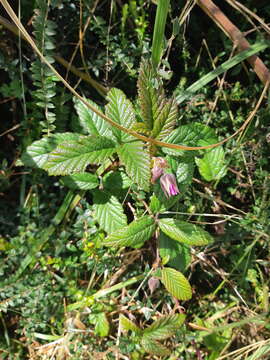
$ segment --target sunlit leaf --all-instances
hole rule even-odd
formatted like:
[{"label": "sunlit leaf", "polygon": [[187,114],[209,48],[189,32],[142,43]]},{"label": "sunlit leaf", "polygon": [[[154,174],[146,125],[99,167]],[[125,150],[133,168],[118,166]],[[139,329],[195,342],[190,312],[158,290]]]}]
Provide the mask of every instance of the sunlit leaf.
[{"label": "sunlit leaf", "polygon": [[130,223],[129,225],[119,229],[105,238],[104,245],[109,246],[119,247],[123,246],[140,247],[152,236],[156,228],[155,224],[154,219],[148,216],[145,216],[141,218]]},{"label": "sunlit leaf", "polygon": [[190,264],[191,260],[190,248],[186,245],[174,240],[170,238],[162,232],[161,233],[159,237],[159,252],[162,259],[167,260],[166,264],[171,267],[175,268],[180,271],[184,271],[187,267]]},{"label": "sunlit leaf", "polygon": [[[93,111],[84,104],[83,102],[76,98],[74,98],[75,108],[77,112],[79,119],[79,123],[85,133],[91,135],[96,135],[107,136],[111,133],[110,128],[107,122]],[[97,104],[96,104],[92,101],[88,99],[86,101],[98,110],[101,111]]]},{"label": "sunlit leaf", "polygon": [[65,175],[84,171],[87,165],[91,164],[98,164],[110,157],[115,151],[115,145],[113,141],[105,137],[97,136],[90,136],[86,137],[82,137],[77,141],[66,141],[60,144],[50,153],[46,162],[42,167],[48,171],[50,175]]},{"label": "sunlit leaf", "polygon": [[164,340],[174,335],[177,330],[179,330],[185,319],[185,315],[183,314],[173,314],[175,315],[164,316],[155,321],[151,326],[144,330],[143,335],[144,338],[148,338],[152,340]]},{"label": "sunlit leaf", "polygon": [[144,122],[148,130],[152,130],[154,123],[154,118],[153,113],[158,107],[158,99],[163,93],[161,87],[156,78],[155,73],[149,61],[144,60],[141,64],[139,74],[137,86],[138,86],[138,99],[140,107],[143,122]]},{"label": "sunlit leaf", "polygon": [[[169,143],[180,145],[191,146],[199,146],[202,139],[204,142],[211,143],[215,142],[216,138],[214,130],[207,126],[203,124],[197,123],[191,123],[191,124],[179,126],[162,140]],[[183,150],[179,150],[166,148],[162,148],[164,152],[170,155],[182,156],[186,155],[187,151]],[[203,144],[206,145],[206,143]]]},{"label": "sunlit leaf", "polygon": [[165,346],[161,344],[156,341],[152,340],[148,338],[143,338],[141,342],[141,344],[146,352],[154,355],[161,356],[166,356],[170,354],[170,351]]},{"label": "sunlit leaf", "polygon": [[110,325],[106,315],[104,312],[100,312],[98,313],[90,314],[89,317],[90,322],[95,325],[95,335],[99,336],[104,337],[108,335],[110,329]]},{"label": "sunlit leaf", "polygon": [[150,62],[144,61],[141,64],[138,81],[138,97],[141,111],[142,119],[146,128],[143,133],[147,134],[147,130],[151,131],[149,135],[154,138],[162,139],[172,131],[176,123],[176,120],[178,115],[176,102],[173,98],[169,100],[165,96],[161,81],[157,76]]},{"label": "sunlit leaf", "polygon": [[[106,115],[112,119],[115,122],[129,129],[131,129],[135,121],[135,114],[132,103],[127,98],[125,94],[121,90],[116,88],[112,88],[109,92],[107,96],[108,103],[105,108]],[[119,143],[128,141],[134,139],[134,137],[130,135],[125,133],[118,129],[112,126],[112,131],[116,138]]]},{"label": "sunlit leaf", "polygon": [[191,287],[188,281],[184,275],[180,272],[172,268],[171,268],[166,267],[161,270],[161,280],[164,285],[170,294],[180,300],[189,300],[192,296],[192,292]]},{"label": "sunlit leaf", "polygon": [[174,99],[167,100],[165,99],[161,101],[160,102],[159,106],[157,109],[155,114],[154,112],[154,124],[153,129],[151,135],[153,137],[161,140],[166,136],[171,133],[176,123],[177,115],[178,117],[178,112],[176,104],[174,100]]},{"label": "sunlit leaf", "polygon": [[81,135],[74,133],[60,133],[58,134],[50,135],[32,143],[26,150],[23,154],[21,159],[24,165],[37,168],[42,168],[48,159],[48,154],[56,148],[58,144],[67,141],[75,141],[79,139]]},{"label": "sunlit leaf", "polygon": [[103,191],[94,191],[94,203],[93,207],[94,211],[94,216],[97,221],[102,229],[104,229],[107,233],[111,233],[127,225],[127,219],[124,213],[123,208],[121,204],[116,197],[107,192]]},{"label": "sunlit leaf", "polygon": [[138,141],[122,145],[117,148],[117,152],[119,156],[120,160],[125,166],[126,171],[130,178],[144,190],[148,191],[150,186],[150,178],[151,174],[150,169],[151,162],[150,161],[150,155],[148,150],[142,142]]},{"label": "sunlit leaf", "polygon": [[196,163],[199,169],[200,174],[204,177],[204,179],[208,181],[217,180],[221,179],[222,177],[226,175],[227,168],[225,162],[225,156],[223,148],[220,146],[215,148],[214,148],[206,152],[203,158],[196,158]]},{"label": "sunlit leaf", "polygon": [[168,236],[172,239],[191,246],[195,246],[206,245],[212,242],[213,240],[209,233],[204,230],[198,226],[187,222],[177,220],[170,218],[163,218],[159,220],[159,226],[162,231]]},{"label": "sunlit leaf", "polygon": [[[194,163],[192,158],[190,162],[179,162],[177,168],[176,172],[176,176],[178,184],[179,185],[187,185],[191,184],[193,176],[194,170]],[[180,187],[180,192],[181,190],[181,186]]]},{"label": "sunlit leaf", "polygon": [[142,333],[142,330],[133,322],[125,316],[122,313],[119,318],[119,320],[120,326],[122,331],[129,331],[129,330],[134,332],[139,335]]}]

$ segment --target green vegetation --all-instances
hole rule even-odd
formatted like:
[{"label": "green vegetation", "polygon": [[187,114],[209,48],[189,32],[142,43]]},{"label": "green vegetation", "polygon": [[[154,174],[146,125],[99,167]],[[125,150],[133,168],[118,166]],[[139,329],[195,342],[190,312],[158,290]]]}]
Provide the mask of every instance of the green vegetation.
[{"label": "green vegetation", "polygon": [[206,0],[181,2],[140,0],[114,1],[26,0],[12,10],[7,0],[0,0],[6,15],[0,19],[3,36],[0,42],[1,110],[0,138],[1,142],[0,193],[0,359],[82,359],[253,360],[270,358],[269,301],[269,184],[269,98],[270,70],[269,41],[270,29],[265,19],[270,15],[268,2],[226,0],[223,5]]}]

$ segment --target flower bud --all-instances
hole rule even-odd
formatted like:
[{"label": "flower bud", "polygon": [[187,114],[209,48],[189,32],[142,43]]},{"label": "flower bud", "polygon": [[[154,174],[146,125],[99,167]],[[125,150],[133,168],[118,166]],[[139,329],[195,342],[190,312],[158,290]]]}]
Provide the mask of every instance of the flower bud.
[{"label": "flower bud", "polygon": [[172,196],[179,194],[179,189],[176,180],[175,176],[171,173],[166,173],[160,177],[160,184],[163,191],[166,197],[166,198],[170,198]]},{"label": "flower bud", "polygon": [[160,157],[155,157],[154,159],[153,157],[153,162],[152,175],[151,182],[153,183],[163,174],[164,170],[164,168],[168,167],[167,161],[164,159]]}]

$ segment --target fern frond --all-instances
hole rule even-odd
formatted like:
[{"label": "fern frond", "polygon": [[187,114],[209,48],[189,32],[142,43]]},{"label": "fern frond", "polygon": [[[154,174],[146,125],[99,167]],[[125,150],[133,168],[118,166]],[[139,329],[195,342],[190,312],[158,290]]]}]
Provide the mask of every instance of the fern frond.
[{"label": "fern frond", "polygon": [[[43,119],[40,123],[43,132],[50,134],[55,128],[54,124],[56,119],[55,112],[55,105],[53,101],[56,94],[56,83],[57,79],[52,71],[43,63],[37,58],[31,65],[32,76],[36,89],[33,93],[33,95],[37,100],[36,105],[43,110],[39,117]],[[45,57],[51,64],[54,62],[53,53],[55,46],[53,40],[55,33],[56,26],[54,22],[48,19],[49,5],[46,0],[36,0],[36,8],[33,23],[35,39],[38,46]]]}]

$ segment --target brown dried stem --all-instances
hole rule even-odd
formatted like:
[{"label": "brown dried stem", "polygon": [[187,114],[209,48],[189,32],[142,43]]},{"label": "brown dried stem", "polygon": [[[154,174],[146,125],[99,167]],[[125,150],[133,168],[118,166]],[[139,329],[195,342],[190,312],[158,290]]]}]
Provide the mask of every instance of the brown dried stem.
[{"label": "brown dried stem", "polygon": [[[239,51],[249,49],[250,45],[243,34],[211,0],[197,0],[197,3],[200,7],[216,24],[232,41]],[[250,64],[257,75],[265,86],[270,79],[270,74],[269,70],[262,61],[257,55],[253,55],[247,59]]]}]

